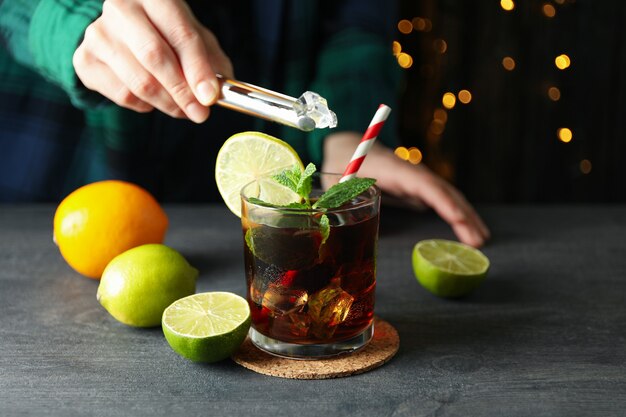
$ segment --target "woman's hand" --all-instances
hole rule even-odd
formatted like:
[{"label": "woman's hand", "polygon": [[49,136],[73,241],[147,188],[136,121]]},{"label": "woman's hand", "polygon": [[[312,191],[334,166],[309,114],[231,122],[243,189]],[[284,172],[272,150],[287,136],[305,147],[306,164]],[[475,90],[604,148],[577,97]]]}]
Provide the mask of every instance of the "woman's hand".
[{"label": "woman's hand", "polygon": [[[415,166],[401,160],[394,155],[392,151],[379,143],[375,143],[365,159],[359,171],[359,176],[376,178],[378,186],[384,191],[403,200],[409,205],[414,206],[427,205],[434,209],[452,228],[459,239],[464,243],[477,247],[481,247],[490,236],[490,232],[478,214],[461,193],[454,186],[435,174],[422,164]],[[326,172],[343,172],[360,140],[360,134],[352,132],[343,132],[330,135],[326,138],[324,146],[324,161],[322,170]]]},{"label": "woman's hand", "polygon": [[155,108],[173,117],[188,118],[197,123],[203,122],[209,115],[209,106],[216,101],[219,89],[215,73],[230,77],[234,76],[231,62],[221,49],[214,35],[197,21],[186,3],[182,0],[105,0],[101,16],[87,27],[83,41],[74,54],[73,63],[76,73],[85,86],[100,93],[120,106],[140,112],[149,112]]}]

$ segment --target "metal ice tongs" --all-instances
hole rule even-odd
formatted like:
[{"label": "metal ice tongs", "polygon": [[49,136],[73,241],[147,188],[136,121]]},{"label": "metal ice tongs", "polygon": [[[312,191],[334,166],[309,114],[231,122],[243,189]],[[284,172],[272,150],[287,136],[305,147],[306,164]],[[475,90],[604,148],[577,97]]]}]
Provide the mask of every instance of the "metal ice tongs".
[{"label": "metal ice tongs", "polygon": [[308,132],[318,128],[335,127],[337,123],[337,117],[328,107],[326,99],[314,92],[308,91],[301,95],[298,99],[250,84],[225,78],[218,74],[217,76],[221,91],[217,104],[227,108],[289,126]]}]

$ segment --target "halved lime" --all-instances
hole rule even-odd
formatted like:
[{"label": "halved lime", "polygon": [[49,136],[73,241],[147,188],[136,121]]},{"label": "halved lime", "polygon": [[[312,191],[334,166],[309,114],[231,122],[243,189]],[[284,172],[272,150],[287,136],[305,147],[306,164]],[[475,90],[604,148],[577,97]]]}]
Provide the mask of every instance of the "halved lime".
[{"label": "halved lime", "polygon": [[224,142],[217,156],[215,172],[215,176],[218,189],[228,208],[239,217],[241,217],[241,207],[240,192],[243,187],[253,181],[257,181],[256,197],[273,204],[280,205],[285,205],[301,200],[296,193],[272,180],[267,176],[296,165],[303,169],[303,165],[295,150],[287,143],[274,137],[258,132],[243,132],[234,135]]},{"label": "halved lime", "polygon": [[435,295],[442,297],[454,298],[468,294],[481,284],[485,277],[490,265],[488,258],[480,251],[467,245],[452,241],[435,239],[418,242],[414,248],[412,258],[414,272],[421,285]]},{"label": "halved lime", "polygon": [[247,335],[251,322],[250,311],[247,301],[238,295],[227,292],[207,292],[192,295],[178,300],[171,304],[164,312],[162,318],[162,328],[166,339],[174,351],[187,359],[198,362],[215,362],[231,356],[239,347]]}]

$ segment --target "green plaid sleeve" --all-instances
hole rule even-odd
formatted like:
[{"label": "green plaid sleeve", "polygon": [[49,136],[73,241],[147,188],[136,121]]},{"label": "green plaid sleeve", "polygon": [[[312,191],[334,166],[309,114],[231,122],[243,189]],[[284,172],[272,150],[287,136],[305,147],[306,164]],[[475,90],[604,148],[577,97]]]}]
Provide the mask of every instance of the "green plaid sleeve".
[{"label": "green plaid sleeve", "polygon": [[94,101],[94,95],[84,88],[76,76],[72,62],[74,52],[81,41],[86,27],[101,14],[102,0],[0,0],[0,37],[13,57],[19,62],[36,71],[66,91],[75,105],[82,106]]},{"label": "green plaid sleeve", "polygon": [[[330,133],[341,131],[365,132],[380,103],[394,107],[397,100],[397,87],[402,73],[394,60],[390,44],[386,43],[384,38],[357,28],[350,28],[342,31],[333,36],[322,51],[317,63],[317,70],[312,89],[327,99],[330,107],[338,114],[338,127],[332,130],[320,129],[315,130],[307,142],[309,155],[313,161],[322,161],[323,138]],[[378,139],[390,147],[397,145],[398,141],[394,122],[396,112],[392,112]]]}]

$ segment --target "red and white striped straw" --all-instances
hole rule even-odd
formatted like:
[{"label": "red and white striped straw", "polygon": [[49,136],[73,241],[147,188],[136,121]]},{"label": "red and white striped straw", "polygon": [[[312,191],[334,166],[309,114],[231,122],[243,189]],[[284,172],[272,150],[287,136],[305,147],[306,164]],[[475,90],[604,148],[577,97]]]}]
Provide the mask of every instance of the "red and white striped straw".
[{"label": "red and white striped straw", "polygon": [[373,145],[391,111],[391,108],[384,104],[381,103],[355,151],[339,182],[344,182],[355,177],[361,165],[367,154]]}]

